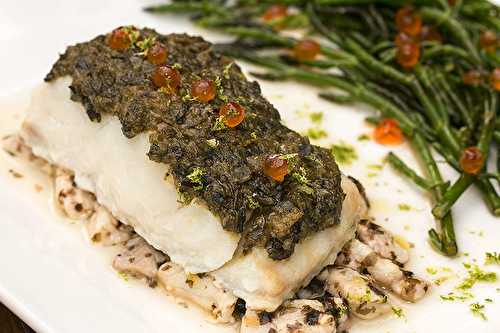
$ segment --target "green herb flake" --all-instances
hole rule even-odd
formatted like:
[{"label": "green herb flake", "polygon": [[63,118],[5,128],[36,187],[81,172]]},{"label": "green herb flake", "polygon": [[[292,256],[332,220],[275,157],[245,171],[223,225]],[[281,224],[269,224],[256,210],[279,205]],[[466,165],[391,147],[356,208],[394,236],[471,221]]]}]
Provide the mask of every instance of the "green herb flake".
[{"label": "green herb flake", "polygon": [[371,165],[367,165],[367,168],[372,170],[379,171],[383,170],[383,165],[377,164],[369,164]]},{"label": "green herb flake", "polygon": [[316,113],[311,113],[309,116],[311,121],[318,124],[322,122],[324,115],[322,112],[314,112]]},{"label": "green herb flake", "polygon": [[252,139],[256,140],[257,138],[257,136],[255,132],[252,132],[250,135]]},{"label": "green herb flake", "polygon": [[362,141],[368,141],[370,140],[370,136],[366,134],[362,134],[358,136],[357,140],[361,142]]},{"label": "green herb flake", "polygon": [[461,284],[457,286],[457,289],[466,290],[472,288],[476,283],[481,282],[487,282],[492,283],[497,281],[497,274],[494,272],[487,272],[480,269],[476,264],[472,265],[467,263],[463,263],[464,267],[468,270],[468,276]]},{"label": "green herb flake", "polygon": [[174,63],[171,67],[175,69],[182,69],[182,65],[179,63]]},{"label": "green herb flake", "polygon": [[337,163],[347,165],[352,164],[353,161],[357,160],[358,156],[356,151],[354,147],[345,143],[341,142],[340,144],[336,144],[332,145],[331,149],[331,153],[332,155],[335,159]]},{"label": "green herb flake", "polygon": [[314,140],[318,140],[324,138],[326,138],[328,135],[326,131],[322,129],[311,128],[307,130],[306,135],[312,139]]},{"label": "green herb flake", "polygon": [[196,186],[192,187],[196,190],[202,190],[203,188],[203,176],[205,175],[205,171],[201,168],[199,167],[195,167],[192,172],[188,175],[185,177],[194,185]]},{"label": "green herb flake", "polygon": [[403,309],[399,307],[393,306],[392,305],[392,310],[394,315],[398,318],[405,318],[405,315]]},{"label": "green herb flake", "polygon": [[398,203],[398,209],[402,211],[409,211],[413,208],[409,205],[404,203],[400,203],[399,205]]},{"label": "green herb flake", "polygon": [[487,303],[493,303],[493,300],[489,298],[486,298],[485,301]]},{"label": "green herb flake", "polygon": [[488,319],[484,313],[484,310],[485,306],[477,302],[476,303],[470,304],[469,308],[474,315],[480,318],[485,321]]},{"label": "green herb flake", "polygon": [[491,253],[489,251],[486,255],[485,263],[486,265],[490,265],[495,264],[500,265],[500,253],[495,252]]}]

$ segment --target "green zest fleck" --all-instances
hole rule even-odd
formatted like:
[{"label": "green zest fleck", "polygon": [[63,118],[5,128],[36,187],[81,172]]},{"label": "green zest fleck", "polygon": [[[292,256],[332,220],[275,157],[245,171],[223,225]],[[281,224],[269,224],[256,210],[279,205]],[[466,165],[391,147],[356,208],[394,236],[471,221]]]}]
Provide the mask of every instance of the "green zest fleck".
[{"label": "green zest fleck", "polygon": [[219,141],[218,143],[217,139],[213,138],[213,139],[206,140],[208,146],[213,149],[217,147],[219,145]]},{"label": "green zest fleck", "polygon": [[307,172],[305,168],[303,167],[301,167],[297,170],[299,171],[295,171],[292,173],[292,177],[298,182],[303,185],[307,185],[309,184],[309,180],[307,177]]},{"label": "green zest fleck", "polygon": [[318,124],[322,122],[324,114],[321,112],[310,113],[310,118],[313,123],[318,123]]},{"label": "green zest fleck", "polygon": [[219,99],[220,99],[226,103],[227,103],[229,99],[224,93],[224,89],[222,85],[222,80],[220,76],[217,76],[214,82],[216,86]]},{"label": "green zest fleck", "polygon": [[500,265],[500,253],[495,252],[491,253],[487,252],[489,253],[486,253],[486,257],[485,264],[488,265],[496,264]]},{"label": "green zest fleck", "polygon": [[439,271],[435,268],[431,267],[427,267],[426,270],[429,274],[434,275],[436,275],[438,272]]},{"label": "green zest fleck", "polygon": [[405,318],[405,315],[403,309],[399,307],[393,306],[392,305],[392,310],[394,315],[398,318]]},{"label": "green zest fleck", "polygon": [[440,298],[444,301],[459,301],[463,302],[470,299],[474,298],[474,296],[472,293],[465,291],[464,291],[459,294],[452,292],[451,292],[446,295],[441,295]]},{"label": "green zest fleck", "polygon": [[481,304],[476,302],[476,303],[471,304],[469,307],[472,313],[476,316],[486,321],[487,319],[486,315],[484,314],[484,310],[485,306]]},{"label": "green zest fleck", "polygon": [[129,280],[129,279],[128,275],[124,272],[118,272],[118,276],[126,282],[130,281]]},{"label": "green zest fleck", "polygon": [[230,70],[234,63],[235,62],[232,62],[228,64],[229,65],[224,66],[223,73],[223,77],[226,79],[230,79]]},{"label": "green zest fleck", "polygon": [[488,282],[492,283],[497,281],[497,276],[495,272],[486,272],[480,269],[477,265],[473,265],[464,263],[464,267],[468,270],[468,276],[461,284],[457,286],[457,289],[466,290],[471,288],[478,282]]},{"label": "green zest fleck", "polygon": [[319,129],[311,128],[307,130],[306,135],[311,138],[311,139],[316,140],[323,138],[326,138],[328,135],[326,131],[322,129]]},{"label": "green zest fleck", "polygon": [[154,43],[156,39],[155,37],[148,37],[143,40],[138,41],[136,44],[141,50],[143,55],[146,55],[149,49]]},{"label": "green zest fleck", "polygon": [[336,144],[332,145],[331,149],[331,153],[332,155],[335,159],[337,163],[346,165],[350,164],[358,158],[358,156],[353,146],[341,142],[340,144]]},{"label": "green zest fleck", "polygon": [[407,204],[401,203],[402,204],[398,204],[398,209],[402,211],[409,211],[413,208],[411,206]]},{"label": "green zest fleck", "polygon": [[221,116],[217,118],[212,128],[212,131],[218,131],[222,130],[226,128],[226,125],[224,123],[224,118],[225,117]]},{"label": "green zest fleck", "polygon": [[173,63],[175,64],[171,66],[172,68],[180,70],[178,69],[182,69],[182,65],[179,63]]},{"label": "green zest fleck", "polygon": [[191,183],[195,185],[193,188],[196,190],[202,190],[203,188],[203,181],[202,177],[205,175],[205,171],[201,168],[199,167],[195,167],[191,173],[186,177]]},{"label": "green zest fleck", "polygon": [[260,207],[260,206],[259,202],[256,201],[254,197],[255,196],[255,192],[253,195],[248,195],[247,198],[247,203],[249,208],[251,209],[255,209]]}]

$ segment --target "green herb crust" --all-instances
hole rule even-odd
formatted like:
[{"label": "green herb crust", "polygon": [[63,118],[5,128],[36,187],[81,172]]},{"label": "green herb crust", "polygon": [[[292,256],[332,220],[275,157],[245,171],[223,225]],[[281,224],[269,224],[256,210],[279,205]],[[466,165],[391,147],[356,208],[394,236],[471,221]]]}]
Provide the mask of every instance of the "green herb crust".
[{"label": "green herb crust", "polygon": [[[99,122],[104,114],[116,115],[121,122],[123,134],[128,138],[147,132],[151,144],[148,156],[153,161],[166,164],[178,190],[185,202],[195,198],[205,203],[209,210],[219,217],[224,230],[242,234],[240,246],[245,254],[254,246],[265,247],[270,257],[276,260],[285,259],[292,254],[296,243],[308,236],[338,223],[345,194],[341,188],[341,174],[329,150],[311,145],[307,139],[281,124],[279,112],[261,95],[258,83],[248,81],[237,65],[231,59],[212,51],[211,44],[201,38],[180,34],[160,35],[151,29],[138,30],[140,40],[152,38],[163,43],[168,49],[167,65],[176,67],[181,75],[181,86],[176,93],[167,93],[157,89],[150,80],[155,67],[146,60],[140,46],[135,43],[127,51],[115,51],[106,44],[106,36],[102,35],[88,42],[70,46],[55,64],[46,78],[48,82],[67,75],[72,76],[71,99],[83,104],[91,121]],[[262,166],[264,158],[271,154],[293,154],[289,162],[290,172],[283,183],[279,183],[264,175]],[[227,101],[235,101],[246,109],[246,116],[243,122],[235,128],[214,129],[218,116],[218,109]],[[191,83],[201,78],[210,79],[217,83],[217,97],[209,103],[202,103],[189,96]],[[305,177],[293,177],[295,172]]]}]

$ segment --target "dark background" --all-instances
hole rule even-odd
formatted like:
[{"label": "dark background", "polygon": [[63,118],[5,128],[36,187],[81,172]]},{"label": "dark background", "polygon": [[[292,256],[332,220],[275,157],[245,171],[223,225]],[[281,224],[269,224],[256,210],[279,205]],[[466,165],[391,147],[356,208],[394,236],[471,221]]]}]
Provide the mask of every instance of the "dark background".
[{"label": "dark background", "polygon": [[31,329],[19,319],[2,304],[0,302],[0,333],[36,333]]}]

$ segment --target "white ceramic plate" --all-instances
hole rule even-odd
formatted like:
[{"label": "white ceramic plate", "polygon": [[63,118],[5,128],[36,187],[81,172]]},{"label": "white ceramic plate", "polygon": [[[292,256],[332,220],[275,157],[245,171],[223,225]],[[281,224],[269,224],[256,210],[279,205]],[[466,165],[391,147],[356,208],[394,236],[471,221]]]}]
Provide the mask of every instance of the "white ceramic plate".
[{"label": "white ceramic plate", "polygon": [[[215,326],[206,322],[197,310],[180,306],[157,290],[152,290],[134,281],[125,282],[109,267],[114,250],[96,247],[86,242],[78,225],[58,217],[51,211],[49,202],[51,186],[45,176],[0,152],[0,300],[30,324],[38,333],[138,332],[233,332],[235,328]],[[327,146],[342,140],[355,146],[360,159],[342,169],[363,182],[373,203],[372,213],[380,223],[415,245],[412,251],[411,269],[430,281],[443,277],[449,278],[439,286],[434,286],[429,296],[417,305],[401,304],[406,318],[389,317],[373,322],[355,323],[351,333],[398,333],[469,332],[498,333],[500,329],[500,284],[480,284],[471,289],[476,298],[462,302],[443,302],[439,296],[449,293],[466,275],[461,263],[474,261],[483,266],[485,252],[500,251],[500,220],[491,216],[475,190],[469,190],[458,203],[454,211],[461,250],[470,256],[451,260],[437,255],[428,247],[426,233],[433,224],[428,201],[424,195],[395,174],[382,160],[388,149],[369,141],[357,141],[358,136],[372,131],[363,121],[366,111],[335,106],[318,99],[314,89],[292,83],[276,84],[262,83],[263,92],[280,110],[287,125],[301,132],[313,127],[307,115],[312,112],[324,112],[323,128],[329,133],[328,138],[314,143]],[[155,28],[161,32],[187,32],[215,40],[221,37],[193,27],[185,20],[168,16],[158,17],[141,12],[141,7],[151,2],[128,0],[89,0],[83,1],[51,0],[43,1],[0,1],[0,74],[0,135],[15,131],[29,98],[28,90],[43,78],[66,45],[86,40],[120,25],[133,24]],[[472,315],[468,305],[474,302],[485,304],[486,322]],[[414,166],[414,160],[407,144],[394,149]],[[412,208],[409,212],[397,209],[400,204],[409,204]],[[13,178],[10,168],[22,174],[22,178]],[[434,275],[427,272],[427,268],[437,269],[438,273]],[[500,272],[500,267],[488,266],[488,270]],[[445,169],[446,174],[456,177],[450,170]],[[484,303],[486,298],[492,299],[493,303]]]}]

